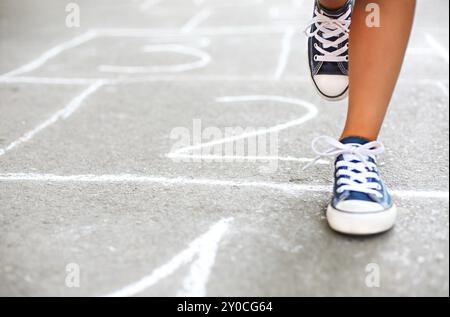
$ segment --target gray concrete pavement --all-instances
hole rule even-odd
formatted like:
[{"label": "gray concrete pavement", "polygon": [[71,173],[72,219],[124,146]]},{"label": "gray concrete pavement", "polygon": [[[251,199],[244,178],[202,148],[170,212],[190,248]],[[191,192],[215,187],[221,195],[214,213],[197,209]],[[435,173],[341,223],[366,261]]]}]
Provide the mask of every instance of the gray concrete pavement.
[{"label": "gray concrete pavement", "polygon": [[[94,296],[111,294],[145,296],[201,295],[216,296],[381,296],[449,296],[449,239],[448,158],[449,152],[448,37],[448,1],[440,0],[423,1],[418,4],[417,21],[405,65],[381,138],[389,150],[381,157],[384,177],[395,194],[400,211],[397,227],[387,234],[363,239],[335,234],[327,227],[324,210],[330,198],[331,165],[321,164],[306,171],[301,170],[311,154],[310,141],[320,134],[337,135],[345,117],[345,102],[331,104],[320,99],[308,82],[304,62],[304,37],[296,33],[289,42],[289,29],[302,26],[310,19],[311,1],[266,0],[144,1],[77,1],[81,9],[81,28],[65,27],[65,3],[60,1],[2,0],[0,4],[0,74],[14,74],[0,77],[0,296]],[[279,157],[285,158],[275,171],[268,171],[269,162],[176,162],[166,156],[173,152],[174,140],[169,137],[176,127],[193,131],[194,119],[200,119],[204,128],[251,127],[268,129],[310,115],[314,109],[317,115],[278,133]],[[70,287],[73,275],[70,262],[80,269],[79,287]],[[373,267],[379,269],[380,287],[368,287],[367,280],[374,276]],[[259,99],[224,103],[219,98],[244,96]]]}]

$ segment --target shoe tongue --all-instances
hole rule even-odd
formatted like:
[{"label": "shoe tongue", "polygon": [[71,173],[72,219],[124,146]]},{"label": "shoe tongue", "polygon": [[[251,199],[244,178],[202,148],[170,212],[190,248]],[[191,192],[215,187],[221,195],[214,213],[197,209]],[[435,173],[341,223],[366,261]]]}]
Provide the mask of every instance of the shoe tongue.
[{"label": "shoe tongue", "polygon": [[343,138],[341,141],[341,143],[345,144],[349,144],[364,145],[370,142],[370,140],[361,137],[353,136],[348,136],[350,137]]},{"label": "shoe tongue", "polygon": [[334,18],[342,16],[347,10],[348,8],[348,2],[343,6],[341,8],[335,9],[330,9],[326,8],[320,4],[320,2],[319,1],[318,5],[323,14],[324,14],[329,17],[334,17]]},{"label": "shoe tongue", "polygon": [[[370,140],[360,137],[354,136],[350,136],[340,140],[342,144],[351,145],[357,147],[364,145],[370,142]],[[344,154],[343,156],[339,156],[342,158],[346,160],[356,161],[360,161],[360,159],[354,159],[356,158],[352,155],[348,154]],[[369,160],[372,160],[370,157]]]}]

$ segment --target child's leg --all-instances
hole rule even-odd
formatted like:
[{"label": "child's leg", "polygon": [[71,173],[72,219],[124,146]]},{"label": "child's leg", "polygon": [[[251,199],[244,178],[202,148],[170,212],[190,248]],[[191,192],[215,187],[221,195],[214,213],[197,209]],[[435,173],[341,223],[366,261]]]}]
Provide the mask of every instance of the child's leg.
[{"label": "child's leg", "polygon": [[[377,139],[381,127],[396,84],[403,60],[412,26],[416,0],[356,0],[350,33],[349,66],[349,106],[346,125],[342,137],[357,136],[372,140]],[[381,26],[371,28],[366,25],[367,12],[366,5],[370,3],[375,3],[380,6]]]}]

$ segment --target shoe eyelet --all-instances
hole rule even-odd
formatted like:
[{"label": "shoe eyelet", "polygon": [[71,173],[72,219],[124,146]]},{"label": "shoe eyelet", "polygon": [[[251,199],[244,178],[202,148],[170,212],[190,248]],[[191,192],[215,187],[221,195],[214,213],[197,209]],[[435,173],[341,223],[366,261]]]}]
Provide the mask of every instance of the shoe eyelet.
[{"label": "shoe eyelet", "polygon": [[348,62],[349,62],[349,57],[347,54],[345,57],[345,61]]},{"label": "shoe eyelet", "polygon": [[318,62],[316,61],[318,61],[318,56],[316,55],[314,55],[314,61]]}]

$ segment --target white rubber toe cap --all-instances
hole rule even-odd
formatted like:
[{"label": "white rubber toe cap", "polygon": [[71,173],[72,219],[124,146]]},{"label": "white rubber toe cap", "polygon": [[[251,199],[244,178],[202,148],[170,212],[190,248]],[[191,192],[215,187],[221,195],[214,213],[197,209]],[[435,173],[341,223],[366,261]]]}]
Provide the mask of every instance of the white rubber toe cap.
[{"label": "white rubber toe cap", "polygon": [[335,208],[330,205],[327,210],[327,221],[332,229],[341,233],[355,235],[369,235],[381,233],[390,230],[395,224],[397,216],[397,209],[395,205],[390,208],[385,210],[379,204],[375,203],[360,201],[350,201],[352,200],[339,203]]},{"label": "white rubber toe cap", "polygon": [[330,99],[342,99],[346,97],[349,84],[348,76],[340,75],[315,75],[313,78],[317,88],[321,94]]},{"label": "white rubber toe cap", "polygon": [[357,200],[346,200],[340,202],[336,205],[336,209],[341,211],[348,212],[359,213],[363,213],[378,212],[383,211],[383,207],[380,204],[373,202]]}]

